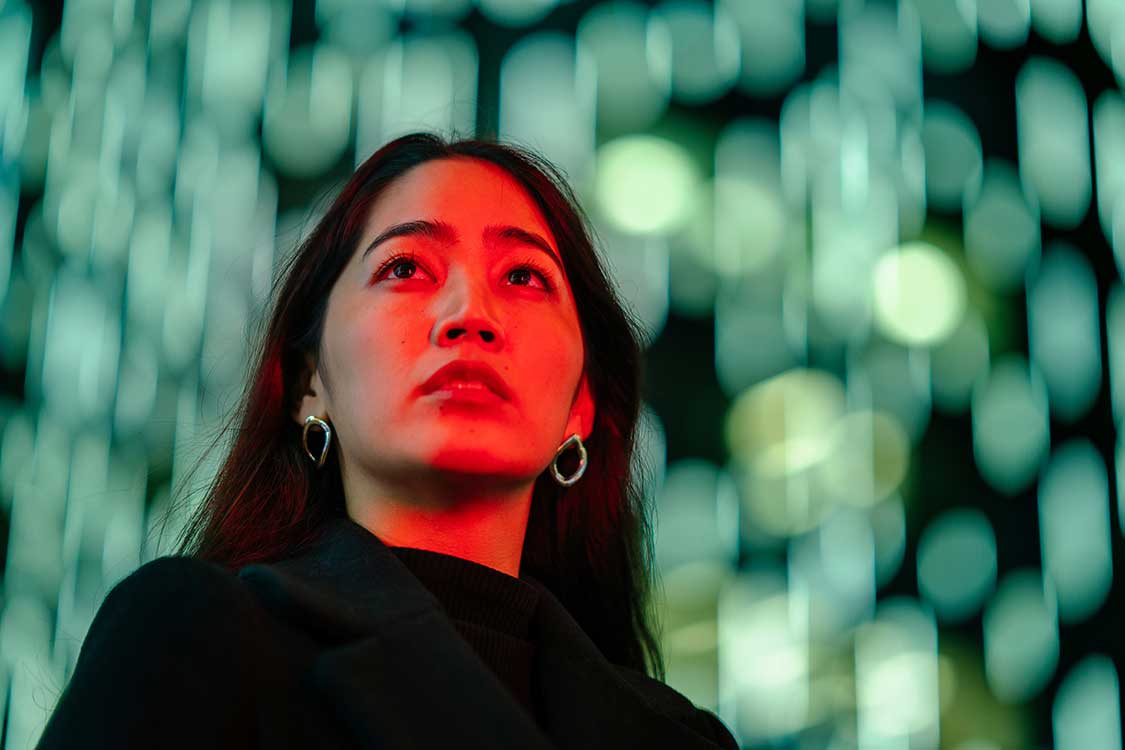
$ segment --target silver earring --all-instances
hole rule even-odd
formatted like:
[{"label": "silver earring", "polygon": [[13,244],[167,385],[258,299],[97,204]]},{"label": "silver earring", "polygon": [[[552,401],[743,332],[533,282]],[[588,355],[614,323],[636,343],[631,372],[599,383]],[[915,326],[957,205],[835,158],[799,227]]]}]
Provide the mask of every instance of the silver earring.
[{"label": "silver earring", "polygon": [[[309,415],[304,422],[304,427],[302,435],[302,443],[306,454],[316,465],[318,469],[323,466],[328,452],[332,434],[331,428],[327,422],[314,415]],[[314,424],[320,428],[324,433],[324,440],[319,457],[313,455],[309,449],[307,439],[309,430]]]},{"label": "silver earring", "polygon": [[[584,473],[587,465],[587,452],[578,434],[576,433],[570,436],[558,449],[551,463],[551,468],[552,474],[556,482],[562,486],[567,487],[571,486],[577,482]],[[572,445],[576,445],[579,452],[580,461],[579,466],[575,473],[570,478],[564,478],[558,468],[557,461],[561,454]]]}]

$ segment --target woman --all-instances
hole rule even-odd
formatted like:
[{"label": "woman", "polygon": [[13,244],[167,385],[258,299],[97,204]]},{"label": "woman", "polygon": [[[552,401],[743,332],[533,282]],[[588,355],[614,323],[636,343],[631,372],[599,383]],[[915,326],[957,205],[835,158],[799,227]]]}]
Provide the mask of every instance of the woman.
[{"label": "woman", "polygon": [[718,719],[663,683],[663,663],[647,615],[652,536],[631,466],[640,401],[640,330],[622,308],[595,253],[584,216],[567,184],[548,163],[521,148],[480,140],[446,142],[431,134],[411,134],[388,143],[361,165],[285,268],[240,410],[229,454],[174,554],[148,562],[112,589],[93,620],[73,673],[38,747],[292,747],[735,748],[735,739]]}]

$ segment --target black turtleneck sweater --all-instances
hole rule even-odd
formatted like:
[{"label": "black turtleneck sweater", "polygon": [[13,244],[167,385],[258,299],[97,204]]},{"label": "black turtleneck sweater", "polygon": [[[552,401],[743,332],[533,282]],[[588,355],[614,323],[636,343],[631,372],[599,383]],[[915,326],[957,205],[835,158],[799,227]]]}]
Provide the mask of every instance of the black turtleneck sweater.
[{"label": "black turtleneck sweater", "polygon": [[530,621],[538,603],[540,592],[532,583],[470,560],[423,549],[391,546],[391,550],[439,601],[462,636],[532,715],[537,718],[531,687],[535,647],[529,636]]}]

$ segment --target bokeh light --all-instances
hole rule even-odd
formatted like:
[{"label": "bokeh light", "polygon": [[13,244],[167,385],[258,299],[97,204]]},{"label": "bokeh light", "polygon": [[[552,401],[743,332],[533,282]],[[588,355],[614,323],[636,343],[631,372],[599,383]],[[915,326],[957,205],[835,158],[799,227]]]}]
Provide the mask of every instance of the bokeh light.
[{"label": "bokeh light", "polygon": [[640,234],[668,232],[679,228],[689,215],[698,179],[698,171],[682,148],[676,144],[663,139],[644,136],[631,136],[603,145],[598,154],[597,193],[600,204],[607,217],[624,231]]},{"label": "bokeh light", "polygon": [[905,244],[883,255],[877,262],[874,272],[874,299],[876,323],[887,336],[906,345],[927,346],[942,342],[950,335],[964,314],[966,299],[965,285],[959,270],[936,246],[915,242]]},{"label": "bokeh light", "polygon": [[959,622],[976,613],[995,587],[998,566],[996,537],[986,516],[975,508],[957,508],[945,512],[927,526],[919,541],[917,562],[919,591],[933,607],[939,618],[946,622]]},{"label": "bokeh light", "polygon": [[996,593],[987,606],[983,618],[984,654],[986,674],[990,688],[1001,701],[1012,702],[1026,701],[1040,692],[1053,675],[1058,662],[1059,640],[1056,603],[1053,589],[1036,570],[1018,569],[1009,572],[1001,578]]}]

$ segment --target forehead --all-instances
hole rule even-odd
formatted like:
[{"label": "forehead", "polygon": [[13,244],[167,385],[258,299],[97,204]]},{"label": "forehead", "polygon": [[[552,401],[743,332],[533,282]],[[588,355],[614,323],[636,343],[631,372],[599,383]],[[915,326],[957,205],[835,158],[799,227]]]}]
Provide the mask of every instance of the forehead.
[{"label": "forehead", "polygon": [[470,158],[451,158],[432,160],[412,168],[393,181],[382,193],[373,206],[367,224],[368,234],[374,234],[394,223],[420,219],[443,220],[460,228],[462,237],[480,237],[480,228],[492,224],[508,224],[539,233],[557,250],[557,245],[540,210],[525,188],[503,168],[486,161]]}]

